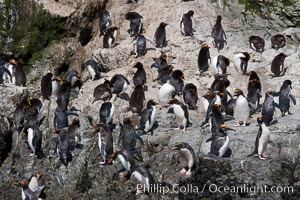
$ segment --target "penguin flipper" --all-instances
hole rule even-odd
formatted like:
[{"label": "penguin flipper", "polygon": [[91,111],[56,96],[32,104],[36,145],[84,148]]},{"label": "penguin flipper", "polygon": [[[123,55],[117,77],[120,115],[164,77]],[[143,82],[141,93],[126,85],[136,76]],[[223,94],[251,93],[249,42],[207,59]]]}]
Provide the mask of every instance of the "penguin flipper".
[{"label": "penguin flipper", "polygon": [[273,106],[279,109],[280,109],[280,107],[278,103],[274,102],[273,101]]},{"label": "penguin flipper", "polygon": [[206,142],[206,143],[210,142],[215,138],[211,137],[207,139]]},{"label": "penguin flipper", "polygon": [[296,99],[294,95],[290,94],[289,93],[289,97],[291,101],[292,101],[295,106],[296,104]]},{"label": "penguin flipper", "polygon": [[71,115],[79,117],[79,115],[75,112],[71,111],[67,111],[65,112],[67,116],[71,116]]},{"label": "penguin flipper", "polygon": [[135,136],[137,140],[138,139],[142,144],[143,145],[144,145],[144,141],[143,140],[140,136],[136,134]]}]

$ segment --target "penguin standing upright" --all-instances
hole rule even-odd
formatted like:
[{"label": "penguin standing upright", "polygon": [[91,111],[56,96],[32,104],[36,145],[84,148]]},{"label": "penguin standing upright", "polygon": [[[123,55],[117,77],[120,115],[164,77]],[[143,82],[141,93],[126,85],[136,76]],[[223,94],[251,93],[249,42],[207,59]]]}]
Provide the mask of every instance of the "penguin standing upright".
[{"label": "penguin standing upright", "polygon": [[129,12],[125,15],[125,19],[130,21],[130,28],[126,31],[129,33],[130,37],[133,37],[139,35],[142,31],[142,27],[143,23],[142,25],[143,18],[139,13],[135,12]]},{"label": "penguin standing upright", "polygon": [[230,60],[224,56],[223,55],[219,55],[219,56],[214,57],[212,63],[213,61],[213,68],[215,73],[218,74],[226,74],[227,70],[227,68],[230,64]]},{"label": "penguin standing upright", "polygon": [[156,30],[155,32],[154,39],[155,47],[160,48],[166,47],[167,46],[166,33],[166,27],[168,24],[164,22],[161,22],[159,26]]},{"label": "penguin standing upright", "polygon": [[159,99],[159,103],[164,107],[169,106],[169,101],[174,97],[176,93],[175,92],[175,88],[168,82],[164,84],[159,90],[158,99]]},{"label": "penguin standing upright", "polygon": [[[234,117],[236,121],[237,124],[234,126],[246,126],[246,123],[249,118],[250,113],[249,104],[245,96],[244,95],[243,91],[240,89],[236,89],[234,92],[234,96],[238,96],[237,97],[234,109]],[[242,125],[240,124],[242,121]]]},{"label": "penguin standing upright", "polygon": [[15,80],[14,69],[17,63],[15,59],[8,59],[10,60],[6,63],[4,60],[2,64],[1,62],[0,65],[3,71],[1,72],[2,76],[1,74],[0,78],[2,78],[4,83],[15,84]]},{"label": "penguin standing upright", "polygon": [[141,34],[139,34],[135,39],[136,47],[135,58],[141,57],[142,56],[146,54],[147,50],[147,42],[145,36]]},{"label": "penguin standing upright", "polygon": [[[230,139],[228,135],[223,128],[224,127],[217,127],[213,130],[217,131],[212,133],[212,137],[206,140],[206,143],[211,141],[211,146],[209,155],[210,154],[220,157],[223,157],[227,153],[229,149]],[[215,126],[214,124],[213,126]]]},{"label": "penguin standing upright", "polygon": [[271,37],[271,47],[275,49],[276,49],[277,52],[279,48],[283,48],[286,44],[286,40],[284,36],[285,35],[279,34],[277,34]]},{"label": "penguin standing upright", "polygon": [[188,12],[182,15],[180,22],[181,34],[185,36],[193,36],[193,35],[192,18],[194,14],[194,11],[190,10]]},{"label": "penguin standing upright", "polygon": [[130,108],[132,111],[137,113],[140,114],[144,106],[145,100],[145,96],[144,89],[142,85],[136,85],[134,89],[129,100],[129,104]]},{"label": "penguin standing upright", "polygon": [[17,62],[15,66],[14,71],[13,73],[15,77],[16,83],[17,86],[21,86],[25,87],[26,83],[26,75],[24,70],[19,62]]},{"label": "penguin standing upright", "polygon": [[179,150],[181,158],[185,161],[184,166],[180,172],[181,175],[185,174],[187,176],[191,176],[192,172],[192,171],[196,169],[196,165],[195,154],[193,149],[188,143],[184,142],[179,142],[175,144],[174,144],[172,148],[172,151],[177,150]]},{"label": "penguin standing upright", "polygon": [[287,56],[286,54],[282,53],[281,53],[276,56],[275,57],[273,60],[271,64],[271,72],[274,73],[273,77],[275,77],[284,76],[287,69],[287,68],[288,67],[284,68],[284,61]]},{"label": "penguin standing upright", "polygon": [[72,158],[72,156],[71,151],[69,138],[67,133],[66,130],[61,130],[59,133],[57,140],[56,148],[59,158],[65,167],[68,169],[68,163],[71,162]]},{"label": "penguin standing upright", "polygon": [[207,43],[205,42],[201,44],[201,48],[198,55],[198,66],[200,73],[201,74],[206,71],[207,71],[209,67],[208,60],[211,60],[209,49],[209,47]]},{"label": "penguin standing upright", "polygon": [[250,36],[249,38],[250,48],[255,51],[261,54],[263,53],[265,45],[265,43],[264,39],[258,36]]},{"label": "penguin standing upright", "polygon": [[111,102],[104,102],[101,106],[99,110],[99,116],[100,122],[101,122],[107,125],[112,123],[114,113],[115,109],[115,107],[113,103]]},{"label": "penguin standing upright", "polygon": [[39,127],[33,126],[35,127],[31,127],[26,130],[27,132],[27,139],[28,145],[33,153],[31,156],[36,155],[37,155],[38,158],[42,158],[43,155],[42,150],[42,134],[38,128]]},{"label": "penguin standing upright", "polygon": [[282,116],[285,116],[286,113],[291,114],[292,114],[289,109],[292,101],[295,106],[296,104],[296,99],[294,95],[292,93],[291,95],[292,83],[290,80],[285,80],[282,85],[279,92],[278,92],[273,96],[279,96],[279,108],[282,114]]},{"label": "penguin standing upright", "polygon": [[108,1],[109,0],[105,0],[103,3],[103,8],[100,10],[99,15],[99,27],[100,33],[99,37],[103,36],[112,24],[112,15],[110,11],[106,9],[106,5]]},{"label": "penguin standing upright", "polygon": [[56,96],[57,96],[60,89],[60,83],[63,81],[58,77],[54,77],[53,79],[52,77],[52,81],[51,83],[52,87],[52,91],[51,95]]},{"label": "penguin standing upright", "polygon": [[233,58],[233,63],[236,71],[241,75],[243,75],[247,73],[248,62],[250,59],[250,54],[246,52],[242,52],[235,54]]},{"label": "penguin standing upright", "polygon": [[[152,99],[148,101],[146,107],[143,111],[141,115],[140,121],[138,127],[139,130],[143,130],[144,133],[148,133],[152,129],[154,124],[156,120],[157,112],[157,110],[155,106],[156,105],[158,104],[153,100]],[[153,134],[152,132],[151,134]]]},{"label": "penguin standing upright", "polygon": [[103,39],[103,48],[111,48],[115,46],[116,45],[117,31],[119,28],[120,27],[116,25],[112,25],[105,33]]},{"label": "penguin standing upright", "polygon": [[126,150],[127,150],[132,153],[137,151],[136,149],[137,139],[143,144],[144,144],[142,138],[138,135],[137,135],[135,130],[132,124],[132,122],[131,118],[124,118],[123,123],[123,125],[121,124],[120,123],[121,129],[120,139],[122,140],[122,148]]},{"label": "penguin standing upright", "polygon": [[[172,108],[175,116],[175,120],[177,124],[178,127],[174,130],[179,130],[181,128],[183,129],[183,133],[186,129],[186,128],[191,126],[192,125],[189,120],[189,115],[187,106],[183,104],[183,103],[176,99],[171,99],[169,103],[171,105],[170,108],[171,110]],[[170,113],[170,110],[169,111]]]},{"label": "penguin standing upright", "polygon": [[255,71],[251,71],[246,74],[247,76],[248,74],[249,78],[247,90],[248,90],[247,97],[247,99],[252,108],[255,108],[259,106],[261,95],[261,84],[260,79],[256,72]]},{"label": "penguin standing upright", "polygon": [[139,62],[137,62],[133,67],[133,68],[137,68],[137,70],[134,75],[133,78],[133,80],[134,86],[141,85],[147,84],[146,83],[146,73],[144,67],[143,69],[143,64]]},{"label": "penguin standing upright", "polygon": [[6,73],[10,81],[8,82],[12,82],[12,73],[3,65],[5,64],[0,64],[0,85],[1,83],[4,87],[5,79],[5,78]]},{"label": "penguin standing upright", "polygon": [[72,121],[71,125],[68,127],[68,131],[67,131],[70,143],[70,146],[72,150],[79,146],[79,142],[81,141],[80,126],[80,121],[79,117],[75,117]]},{"label": "penguin standing upright", "polygon": [[104,165],[109,164],[109,160],[111,156],[113,153],[113,136],[109,127],[103,124],[95,130],[98,132],[98,143],[99,149],[102,159],[103,160],[99,163],[102,165]]},{"label": "penguin standing upright", "polygon": [[185,84],[185,86],[183,88],[183,96],[184,102],[188,105],[190,110],[197,110],[198,107],[197,106],[198,97],[197,88],[193,83],[187,83],[189,84]]},{"label": "penguin standing upright", "polygon": [[224,48],[224,44],[226,43],[226,35],[221,24],[222,18],[220,15],[218,15],[216,20],[216,24],[215,24],[211,33],[211,35],[214,40],[214,44],[215,48],[219,51]]},{"label": "penguin standing upright", "polygon": [[175,91],[177,95],[181,95],[182,93],[182,89],[184,85],[184,73],[180,70],[175,70],[171,73],[170,78],[170,83],[175,89]]},{"label": "penguin standing upright", "polygon": [[263,160],[267,159],[267,156],[265,154],[267,150],[267,146],[270,140],[270,131],[269,129],[264,122],[263,118],[257,118],[257,120],[259,127],[259,131],[258,131],[255,143],[255,148],[252,154],[251,154],[246,157],[249,157],[255,154],[258,154],[259,159]]},{"label": "penguin standing upright", "polygon": [[262,106],[262,118],[265,125],[270,126],[273,121],[273,116],[275,111],[275,107],[277,107],[279,108],[278,104],[274,102],[274,100],[273,96],[274,92],[270,91],[267,91],[265,95],[265,99]]},{"label": "penguin standing upright", "polygon": [[46,75],[42,77],[41,84],[41,92],[43,99],[45,99],[49,100],[52,94],[52,78],[53,74],[51,73],[47,73]]}]

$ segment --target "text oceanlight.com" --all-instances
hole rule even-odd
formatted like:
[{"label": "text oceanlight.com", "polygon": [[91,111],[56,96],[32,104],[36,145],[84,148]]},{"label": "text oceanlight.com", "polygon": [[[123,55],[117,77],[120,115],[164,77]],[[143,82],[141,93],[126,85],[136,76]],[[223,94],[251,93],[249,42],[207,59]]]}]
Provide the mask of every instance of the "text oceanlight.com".
[{"label": "text oceanlight.com", "polygon": [[[147,187],[145,185],[139,184],[136,185],[136,190],[140,192],[147,193],[159,193],[163,194],[176,193],[176,194],[181,193],[187,194],[188,193],[201,193],[205,192],[216,193],[231,193],[248,194],[252,195],[264,193],[284,193],[291,194],[295,191],[294,190],[293,186],[272,186],[266,185],[258,186],[254,186],[247,184],[243,184],[236,186],[226,186],[214,184],[210,184],[205,184],[201,186],[190,184],[182,186],[178,184],[174,184],[172,185],[166,186],[159,184],[154,184]],[[129,186],[126,186],[126,190],[133,189],[135,188],[129,188]]]}]

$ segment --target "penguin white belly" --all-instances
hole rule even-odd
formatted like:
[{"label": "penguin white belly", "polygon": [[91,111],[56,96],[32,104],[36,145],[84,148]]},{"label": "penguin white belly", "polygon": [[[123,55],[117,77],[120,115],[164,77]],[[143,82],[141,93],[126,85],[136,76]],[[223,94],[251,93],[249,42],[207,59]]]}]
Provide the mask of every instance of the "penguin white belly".
[{"label": "penguin white belly", "polygon": [[192,154],[188,149],[184,148],[183,148],[181,149],[180,150],[180,151],[184,158],[186,158],[186,161],[189,168],[191,169],[194,164],[194,159]]},{"label": "penguin white belly", "polygon": [[234,117],[236,121],[246,121],[250,118],[249,117],[250,112],[248,102],[246,98],[242,96],[239,96],[236,101],[236,104],[234,108]]},{"label": "penguin white belly", "polygon": [[203,105],[203,109],[204,107],[205,113],[206,113],[208,109],[209,103],[207,99],[203,97],[202,99]]},{"label": "penguin white belly", "polygon": [[228,135],[225,137],[225,141],[223,145],[219,150],[219,157],[222,157],[224,155],[228,148],[230,141],[230,139]]},{"label": "penguin white belly", "polygon": [[106,158],[106,155],[105,148],[102,148],[106,145],[103,143],[105,141],[102,141],[101,136],[100,132],[99,134],[98,132],[98,142],[99,150],[101,154],[102,159],[103,158]]},{"label": "penguin white belly", "polygon": [[152,109],[151,122],[149,126],[149,130],[152,128],[156,119],[157,113],[157,111],[155,107],[156,106],[152,106],[153,110]]},{"label": "penguin white belly", "polygon": [[34,133],[32,129],[30,128],[27,130],[28,134],[28,143],[33,153],[34,152],[35,154],[35,149],[33,145],[33,141]]},{"label": "penguin white belly", "polygon": [[87,68],[87,70],[92,80],[94,80],[94,79],[96,75],[96,73],[92,66],[88,65]]},{"label": "penguin white belly", "polygon": [[218,104],[221,105],[222,104],[221,99],[219,95],[216,95],[216,100],[214,104]]},{"label": "penguin white belly", "polygon": [[213,69],[216,74],[218,74],[222,73],[222,71],[220,67],[218,65],[217,67],[218,56],[217,56],[215,57],[214,57],[212,61],[213,67]]},{"label": "penguin white belly", "polygon": [[172,108],[173,106],[175,117],[176,115],[176,122],[178,126],[181,126],[186,127],[187,119],[185,118],[184,111],[180,106],[181,105],[173,105]]},{"label": "penguin white belly", "polygon": [[9,75],[6,73],[5,73],[7,76],[9,82],[7,83],[15,84],[16,83],[16,79],[14,74],[13,71],[13,65],[9,64],[7,68],[11,74],[12,76],[12,82],[10,79]]},{"label": "penguin white belly", "polygon": [[167,104],[171,98],[172,93],[176,90],[175,89],[171,84],[167,83],[165,84],[160,88],[159,93],[159,100],[161,104]]},{"label": "penguin white belly", "polygon": [[239,54],[234,55],[233,62],[235,70],[240,74],[242,74],[242,71],[240,65],[241,67],[241,61],[240,57],[244,57],[243,54],[239,53]]},{"label": "penguin white belly", "polygon": [[34,192],[38,187],[39,186],[38,183],[37,178],[34,176],[33,176],[30,181],[28,185],[29,189]]},{"label": "penguin white belly", "polygon": [[181,19],[181,24],[180,22],[181,28],[181,30],[183,34],[185,34],[184,27],[183,18],[183,14],[180,19]]},{"label": "penguin white belly", "polygon": [[131,169],[130,162],[126,161],[123,156],[119,155],[117,156],[123,166],[126,170],[127,171],[129,171]]},{"label": "penguin white belly", "polygon": [[52,95],[57,95],[59,86],[58,82],[54,80],[53,82],[52,80]]},{"label": "penguin white belly", "polygon": [[149,188],[150,186],[148,177],[143,176],[143,175],[138,172],[134,171],[136,172],[133,172],[132,174],[137,180],[141,185],[142,183],[145,188]]},{"label": "penguin white belly", "polygon": [[26,198],[26,196],[23,189],[22,190],[22,200],[25,200]]},{"label": "penguin white belly", "polygon": [[270,132],[268,128],[263,124],[262,125],[262,133],[260,139],[259,137],[258,153],[260,155],[264,153],[265,151],[266,153],[267,147],[268,142],[269,144],[270,136]]},{"label": "penguin white belly", "polygon": [[107,119],[107,123],[110,123],[112,120],[114,114],[115,108],[114,104],[110,104],[113,106],[111,108],[109,117]]},{"label": "penguin white belly", "polygon": [[128,86],[127,82],[124,80],[123,89],[122,87],[122,92],[120,93],[123,93],[127,90]]},{"label": "penguin white belly", "polygon": [[148,119],[147,122],[146,121],[144,131],[147,132],[151,129],[150,124]]}]

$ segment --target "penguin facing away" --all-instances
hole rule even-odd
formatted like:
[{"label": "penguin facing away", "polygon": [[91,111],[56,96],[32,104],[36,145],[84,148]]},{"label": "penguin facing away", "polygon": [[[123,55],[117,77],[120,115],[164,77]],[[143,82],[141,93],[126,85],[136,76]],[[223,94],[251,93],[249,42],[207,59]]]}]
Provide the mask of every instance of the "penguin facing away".
[{"label": "penguin facing away", "polygon": [[144,89],[142,85],[136,85],[134,89],[129,100],[129,104],[130,108],[133,112],[141,113],[142,110],[144,106],[145,100],[145,96]]},{"label": "penguin facing away", "polygon": [[106,165],[109,164],[109,161],[113,152],[113,136],[110,129],[107,125],[101,124],[99,124],[99,128],[98,126],[96,130],[98,133],[98,143],[99,149],[102,159],[103,160],[99,163],[102,165]]},{"label": "penguin facing away", "polygon": [[139,13],[135,12],[129,12],[125,15],[125,19],[130,21],[130,28],[126,31],[129,33],[130,37],[133,37],[139,35],[142,31],[143,22],[142,24],[143,18]]},{"label": "penguin facing away", "polygon": [[182,93],[182,89],[184,86],[184,73],[180,70],[174,70],[170,75],[170,83],[175,89],[175,91],[177,95],[181,95]]},{"label": "penguin facing away", "polygon": [[194,32],[192,25],[192,18],[194,14],[194,11],[191,10],[186,13],[182,15],[180,23],[181,33],[182,35],[187,36],[193,36],[193,32]]},{"label": "penguin facing away", "polygon": [[263,121],[263,120],[260,116],[257,120],[259,127],[259,131],[258,131],[255,143],[255,147],[253,153],[247,156],[248,157],[255,155],[253,154],[258,154],[259,159],[263,160],[267,159],[266,150],[267,152],[267,146],[270,141],[270,131],[269,129]]},{"label": "penguin facing away", "polygon": [[219,14],[217,17],[216,24],[215,24],[211,33],[211,37],[212,36],[214,40],[214,44],[215,48],[219,51],[224,48],[224,44],[227,44],[226,39],[226,35],[221,24],[222,18]]},{"label": "penguin facing away", "polygon": [[197,110],[198,107],[197,106],[198,97],[197,88],[194,84],[190,83],[186,84],[183,88],[183,96],[184,102],[188,105],[190,110]]},{"label": "penguin facing away", "polygon": [[161,22],[159,26],[156,30],[155,32],[154,39],[155,47],[160,48],[166,47],[167,46],[166,33],[166,27],[168,24],[164,22]]},{"label": "penguin facing away", "polygon": [[274,75],[271,77],[277,77],[284,76],[288,67],[285,68],[284,65],[284,61],[287,56],[286,54],[282,53],[281,53],[276,56],[275,57],[272,62],[271,65],[271,71]]},{"label": "penguin facing away", "polygon": [[273,98],[274,92],[272,91],[267,91],[265,95],[265,99],[262,106],[262,117],[263,121],[266,126],[270,126],[272,124],[273,120],[273,116],[275,111],[275,107],[279,108],[279,106],[278,104],[274,102],[274,96]]},{"label": "penguin facing away", "polygon": [[58,135],[56,147],[57,152],[56,150],[58,156],[62,163],[67,169],[68,171],[68,163],[72,161],[72,156],[70,147],[70,143],[68,135],[66,131],[67,130],[61,130]]},{"label": "penguin facing away", "polygon": [[172,148],[172,151],[179,151],[180,155],[184,162],[184,166],[180,172],[181,175],[185,174],[187,176],[191,176],[192,172],[192,171],[196,169],[196,165],[195,154],[193,149],[188,143],[184,142],[179,142],[175,144],[174,144]]},{"label": "penguin facing away", "polygon": [[105,10],[106,4],[108,1],[108,0],[103,3],[105,4],[104,9],[101,9],[99,13],[99,27],[100,33],[99,37],[103,36],[112,24],[112,15],[110,11],[106,9]]},{"label": "penguin facing away", "polygon": [[146,84],[146,73],[144,67],[143,69],[143,64],[139,62],[138,62],[132,67],[134,68],[138,69],[137,70],[134,75],[133,78],[134,87],[135,86],[140,85],[144,86],[142,85]]},{"label": "penguin facing away", "polygon": [[42,77],[41,84],[41,94],[43,98],[44,99],[45,99],[49,100],[52,94],[52,78],[53,74],[51,73],[47,73],[46,75]]}]

